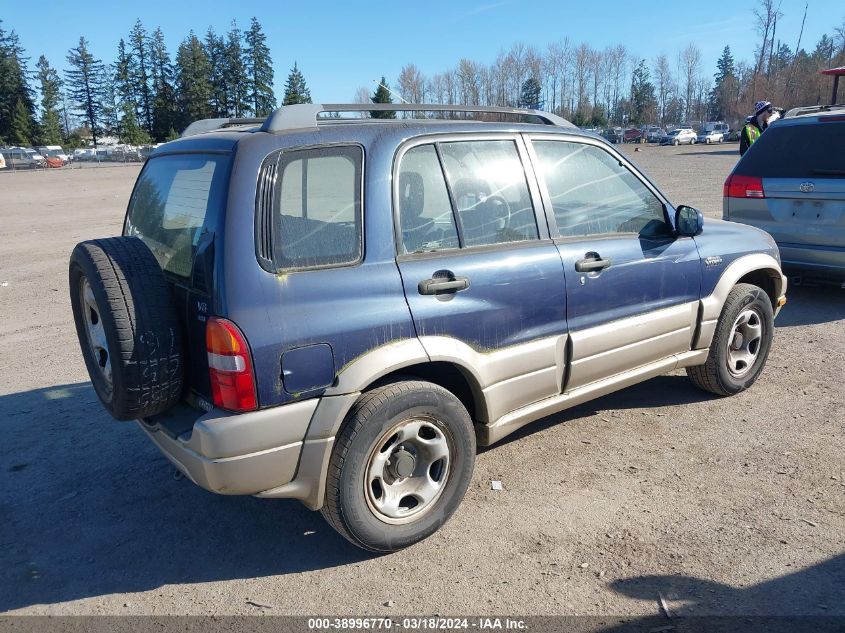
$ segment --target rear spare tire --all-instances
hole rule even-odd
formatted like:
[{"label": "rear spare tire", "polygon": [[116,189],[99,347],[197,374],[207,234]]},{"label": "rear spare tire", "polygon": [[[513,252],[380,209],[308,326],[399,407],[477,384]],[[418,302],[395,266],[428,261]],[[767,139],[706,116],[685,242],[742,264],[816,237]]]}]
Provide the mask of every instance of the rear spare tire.
[{"label": "rear spare tire", "polygon": [[101,402],[113,417],[120,420],[140,418],[163,412],[179,401],[182,389],[182,347],[179,324],[171,290],[155,257],[145,244],[137,237],[116,237],[78,243],[71,255],[69,266],[69,285],[71,304],[82,353],[92,383]]}]

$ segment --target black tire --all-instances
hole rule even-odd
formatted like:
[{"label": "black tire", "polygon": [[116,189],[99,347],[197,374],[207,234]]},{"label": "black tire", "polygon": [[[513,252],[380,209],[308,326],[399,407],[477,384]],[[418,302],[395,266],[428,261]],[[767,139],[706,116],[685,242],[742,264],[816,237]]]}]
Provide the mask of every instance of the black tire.
[{"label": "black tire", "polygon": [[[718,321],[707,360],[703,365],[685,368],[692,383],[701,389],[722,396],[730,396],[745,390],[755,382],[762,372],[769,353],[774,332],[774,319],[771,298],[760,288],[751,284],[737,284],[729,293]],[[762,331],[754,362],[739,376],[734,375],[729,368],[729,359],[728,346],[732,338],[733,327],[739,316],[750,308],[757,315]]]},{"label": "black tire", "polygon": [[[352,543],[366,550],[385,553],[402,549],[428,537],[450,518],[464,497],[472,475],[476,451],[474,428],[466,409],[452,393],[435,384],[410,379],[383,385],[363,394],[350,411],[336,440],[327,473],[326,500],[321,512],[330,525]],[[422,418],[439,428],[450,443],[449,470],[441,492],[418,518],[402,524],[391,524],[381,519],[371,507],[366,490],[369,458],[376,453],[376,448],[389,442],[389,432],[410,418]]]},{"label": "black tire", "polygon": [[[70,258],[69,271],[70,298],[79,341],[88,372],[99,399],[112,416],[119,420],[137,419],[163,412],[178,402],[182,391],[182,347],[180,329],[171,289],[156,259],[146,245],[137,237],[118,237],[81,242],[75,247]],[[105,347],[96,348],[92,331],[96,331],[99,342],[104,335]],[[96,303],[87,302],[86,295]],[[90,295],[85,294],[90,287]]]}]

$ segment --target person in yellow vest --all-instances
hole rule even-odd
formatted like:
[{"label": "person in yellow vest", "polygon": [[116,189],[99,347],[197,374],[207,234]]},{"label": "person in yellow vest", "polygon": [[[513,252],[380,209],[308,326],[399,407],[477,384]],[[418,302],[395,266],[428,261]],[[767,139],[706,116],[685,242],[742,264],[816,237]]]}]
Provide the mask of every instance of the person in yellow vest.
[{"label": "person in yellow vest", "polygon": [[749,148],[762,134],[767,128],[773,113],[773,107],[771,103],[767,101],[758,101],[755,105],[755,113],[741,130],[739,152],[742,157]]}]

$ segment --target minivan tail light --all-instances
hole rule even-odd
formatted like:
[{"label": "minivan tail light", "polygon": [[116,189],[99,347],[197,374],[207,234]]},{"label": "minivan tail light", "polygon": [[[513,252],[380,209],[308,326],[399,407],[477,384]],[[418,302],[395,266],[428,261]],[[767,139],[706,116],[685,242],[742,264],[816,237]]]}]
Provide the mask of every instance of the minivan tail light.
[{"label": "minivan tail light", "polygon": [[210,317],[206,324],[206,342],[212,397],[215,406],[232,411],[243,412],[258,409],[252,360],[248,344],[240,329],[231,321],[218,317]]},{"label": "minivan tail light", "polygon": [[750,176],[736,175],[729,175],[724,184],[723,189],[723,196],[729,198],[765,198],[762,178]]}]

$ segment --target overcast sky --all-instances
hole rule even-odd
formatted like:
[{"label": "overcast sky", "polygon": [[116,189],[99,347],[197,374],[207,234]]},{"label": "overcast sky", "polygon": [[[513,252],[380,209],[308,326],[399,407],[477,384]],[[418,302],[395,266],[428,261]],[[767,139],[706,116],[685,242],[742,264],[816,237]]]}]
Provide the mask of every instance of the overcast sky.
[{"label": "overcast sky", "polygon": [[[110,64],[115,59],[118,40],[126,37],[138,17],[150,31],[162,27],[171,57],[191,29],[201,37],[210,25],[220,32],[228,32],[233,18],[244,28],[255,15],[266,32],[274,64],[277,99],[282,93],[285,79],[295,60],[303,73],[315,102],[343,102],[352,100],[359,85],[372,90],[381,74],[393,85],[402,66],[412,61],[428,76],[454,66],[462,56],[489,65],[500,51],[518,42],[534,45],[542,52],[548,44],[568,36],[575,43],[585,42],[596,49],[620,43],[648,62],[662,52],[672,58],[691,41],[702,50],[705,75],[712,76],[718,56],[726,44],[732,48],[736,60],[751,60],[757,40],[752,2],[731,0],[676,3],[669,10],[664,3],[636,2],[494,1],[465,2],[433,0],[400,3],[313,1],[236,2],[217,0],[192,1],[156,0],[129,3],[113,0],[43,0],[39,2],[3,0],[3,29],[17,31],[33,65],[41,53],[54,65],[63,70],[67,52],[84,34],[95,56]],[[844,0],[810,0],[802,46],[811,50],[824,32],[830,34],[845,18]],[[781,0],[782,17],[775,36],[794,48],[799,34],[805,1]]]}]

